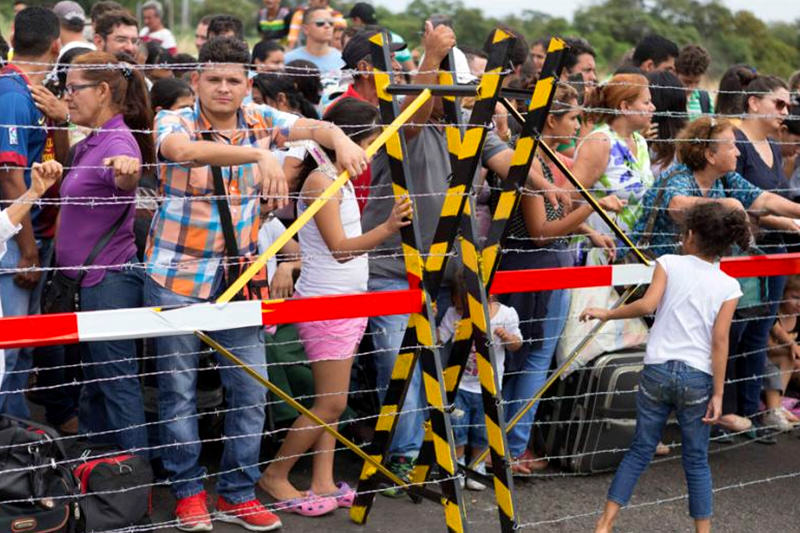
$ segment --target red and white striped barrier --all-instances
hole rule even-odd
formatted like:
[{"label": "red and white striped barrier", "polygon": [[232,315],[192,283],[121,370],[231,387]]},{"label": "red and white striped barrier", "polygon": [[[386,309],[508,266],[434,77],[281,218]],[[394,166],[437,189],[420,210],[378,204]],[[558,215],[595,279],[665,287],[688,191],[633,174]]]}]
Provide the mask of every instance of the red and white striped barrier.
[{"label": "red and white striped barrier", "polygon": [[[422,300],[420,290],[402,290],[350,295],[343,295],[283,300],[252,301],[217,304],[206,303],[173,308],[139,308],[33,316],[0,318],[0,348],[4,348],[188,334],[197,330],[216,331],[241,327],[368,316],[411,313],[421,309]],[[606,266],[576,267],[497,272],[491,288],[493,294],[650,283],[654,267],[641,265],[610,265]],[[736,278],[800,274],[800,253],[726,258],[721,263],[722,270]]]}]

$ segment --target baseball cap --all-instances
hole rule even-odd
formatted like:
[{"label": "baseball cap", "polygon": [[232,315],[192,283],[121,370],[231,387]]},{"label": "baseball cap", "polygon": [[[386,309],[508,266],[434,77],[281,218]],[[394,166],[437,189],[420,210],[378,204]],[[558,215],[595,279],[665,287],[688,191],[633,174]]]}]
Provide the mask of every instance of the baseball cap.
[{"label": "baseball cap", "polygon": [[375,14],[375,10],[372,5],[365,2],[356,2],[346,17],[351,19],[357,17],[362,20],[366,24],[374,24],[378,22]]},{"label": "baseball cap", "polygon": [[68,0],[64,0],[57,3],[53,8],[53,12],[58,16],[61,21],[68,23],[74,26],[83,25],[86,23],[86,17],[85,12],[81,5],[76,2]]},{"label": "baseball cap", "polygon": [[[376,30],[362,30],[355,34],[347,43],[342,52],[342,59],[344,60],[346,68],[353,69],[357,67],[358,62],[371,55],[371,44],[369,39],[380,32]],[[390,42],[390,49],[392,53],[406,48],[407,44],[398,42]]]}]

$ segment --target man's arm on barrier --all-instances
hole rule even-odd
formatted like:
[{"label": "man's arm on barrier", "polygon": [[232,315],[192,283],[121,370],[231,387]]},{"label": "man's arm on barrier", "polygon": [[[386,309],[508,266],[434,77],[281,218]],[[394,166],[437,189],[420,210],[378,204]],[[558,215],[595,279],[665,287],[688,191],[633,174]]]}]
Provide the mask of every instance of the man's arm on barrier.
[{"label": "man's arm on barrier", "polygon": [[[38,266],[39,258],[38,249],[35,241],[30,213],[22,215],[21,224],[22,228],[15,238],[20,250],[20,259],[17,265],[18,270]],[[23,195],[27,190],[22,169],[11,169],[7,168],[0,168],[0,190],[4,199],[13,200]],[[19,272],[15,278],[15,283],[24,288],[33,288],[40,278],[40,272]]]}]

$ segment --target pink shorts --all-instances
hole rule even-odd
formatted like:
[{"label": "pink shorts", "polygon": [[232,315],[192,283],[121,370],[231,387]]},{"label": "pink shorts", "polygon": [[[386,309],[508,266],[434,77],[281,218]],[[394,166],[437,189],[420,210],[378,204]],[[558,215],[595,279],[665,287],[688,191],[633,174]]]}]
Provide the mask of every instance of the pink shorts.
[{"label": "pink shorts", "polygon": [[353,357],[355,351],[365,331],[368,321],[367,317],[353,318],[294,323],[304,347],[309,361],[332,360],[341,360]]}]

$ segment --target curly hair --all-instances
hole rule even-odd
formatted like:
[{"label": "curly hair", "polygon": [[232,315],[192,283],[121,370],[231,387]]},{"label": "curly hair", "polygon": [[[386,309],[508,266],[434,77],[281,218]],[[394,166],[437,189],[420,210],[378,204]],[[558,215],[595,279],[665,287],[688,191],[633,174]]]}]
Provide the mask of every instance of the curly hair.
[{"label": "curly hair", "polygon": [[711,63],[711,57],[708,51],[701,46],[691,44],[683,47],[680,52],[676,60],[675,67],[677,73],[689,76],[700,76],[706,73]]},{"label": "curly hair", "polygon": [[734,126],[728,119],[716,119],[709,117],[701,117],[690,123],[678,134],[678,145],[677,152],[678,160],[685,165],[693,172],[703,170],[707,166],[706,149],[716,150],[717,144],[712,141]]},{"label": "curly hair", "polygon": [[729,207],[717,202],[703,202],[696,205],[687,210],[683,225],[684,235],[690,231],[695,236],[699,254],[709,257],[718,258],[728,253],[732,246],[736,245],[743,250],[748,250],[752,238],[746,213],[742,210]]}]

